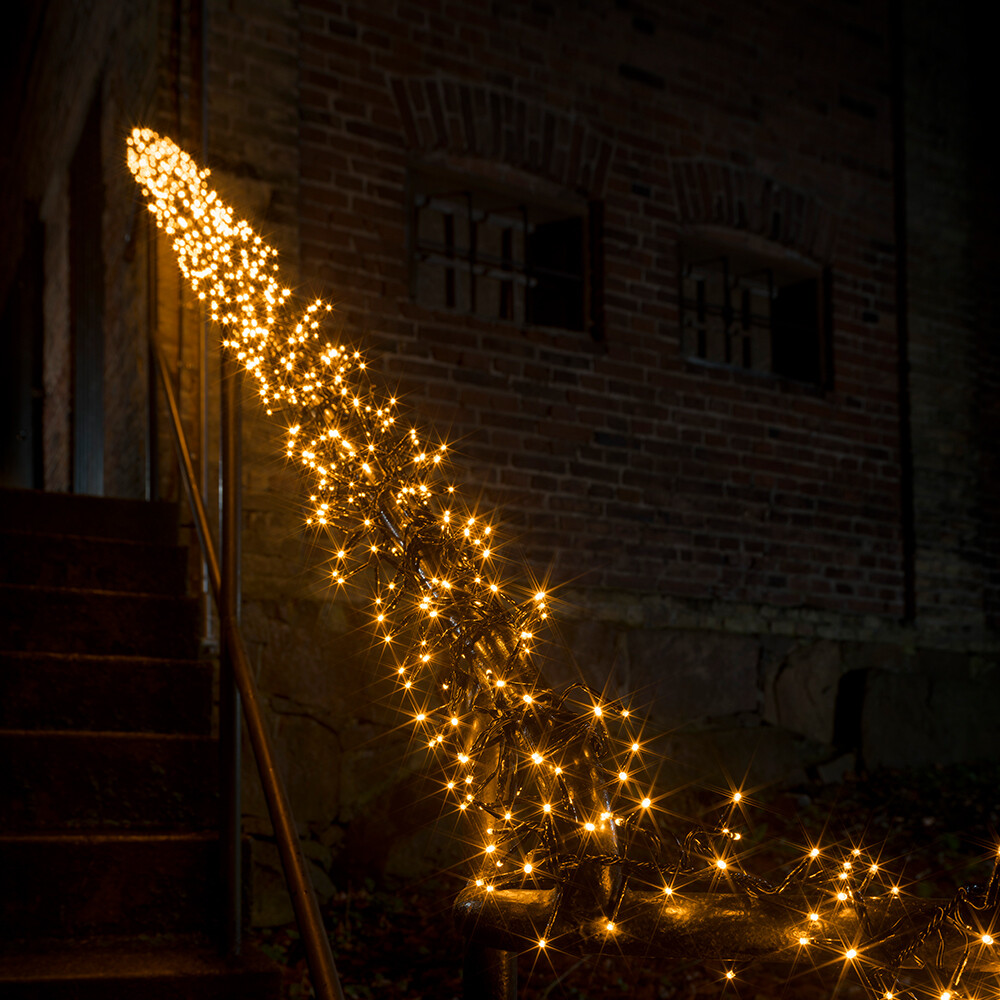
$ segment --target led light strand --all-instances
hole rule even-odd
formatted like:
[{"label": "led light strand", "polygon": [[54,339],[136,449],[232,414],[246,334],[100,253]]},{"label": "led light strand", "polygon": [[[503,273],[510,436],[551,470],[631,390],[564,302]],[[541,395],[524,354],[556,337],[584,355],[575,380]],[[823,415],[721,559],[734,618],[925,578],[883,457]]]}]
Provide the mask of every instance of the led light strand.
[{"label": "led light strand", "polygon": [[[869,898],[898,899],[900,891],[880,865],[857,848],[841,859],[812,847],[777,886],[743,871],[734,820],[743,793],[735,791],[716,824],[665,839],[659,826],[657,797],[641,766],[642,748],[629,707],[577,684],[558,695],[543,684],[531,653],[544,635],[550,600],[544,588],[518,586],[503,577],[508,563],[492,520],[464,502],[447,479],[448,447],[404,422],[396,399],[378,389],[361,352],[330,343],[322,327],[332,308],[318,299],[303,306],[278,280],[277,254],[206,185],[210,173],[167,138],[140,127],[128,139],[127,162],[192,289],[226,333],[223,342],[255,381],[262,406],[285,425],[284,456],[301,467],[310,491],[306,525],[331,539],[330,580],[338,588],[357,578],[372,584],[372,631],[392,659],[401,695],[426,748],[445,772],[444,790],[459,811],[477,817],[483,847],[473,884],[488,894],[505,887],[556,887],[546,929],[531,945],[542,948],[552,941],[566,887],[584,875],[602,886],[600,871],[619,872],[605,905],[604,931],[609,937],[623,930],[618,913],[628,886],[654,887],[668,897],[695,891],[737,891],[750,897],[807,895],[797,947],[828,948],[857,972],[872,1000],[897,996],[893,971],[946,924],[980,947],[992,947],[1000,890],[1000,857],[985,896],[965,889],[895,949],[894,958],[881,967],[868,953],[874,944],[893,955],[893,937],[872,926]],[[848,947],[822,939],[823,913],[852,906],[865,935]],[[957,1000],[963,962],[941,995]]]}]

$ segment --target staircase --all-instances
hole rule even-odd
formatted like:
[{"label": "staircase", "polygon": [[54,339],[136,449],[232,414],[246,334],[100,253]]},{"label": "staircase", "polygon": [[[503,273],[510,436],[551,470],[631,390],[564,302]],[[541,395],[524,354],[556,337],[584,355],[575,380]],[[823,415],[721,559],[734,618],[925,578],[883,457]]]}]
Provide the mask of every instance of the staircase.
[{"label": "staircase", "polygon": [[12,1000],[221,1000],[275,1000],[280,994],[280,972],[259,955],[228,963],[218,956],[213,937],[219,919],[218,746],[211,732],[212,666],[199,661],[199,612],[196,599],[186,596],[186,550],[177,543],[177,511],[171,504],[0,489],[0,997]]}]

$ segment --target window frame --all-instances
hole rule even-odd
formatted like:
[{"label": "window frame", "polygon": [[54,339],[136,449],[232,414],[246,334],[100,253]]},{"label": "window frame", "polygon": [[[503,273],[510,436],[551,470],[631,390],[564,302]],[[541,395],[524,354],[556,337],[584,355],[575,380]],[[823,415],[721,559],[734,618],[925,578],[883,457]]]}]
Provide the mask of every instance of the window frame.
[{"label": "window frame", "polygon": [[[407,235],[406,244],[410,298],[415,304],[524,328],[588,334],[594,341],[603,341],[603,204],[573,194],[551,183],[510,170],[489,170],[489,165],[477,164],[478,170],[460,170],[425,162],[410,165],[406,176]],[[546,267],[530,257],[531,238],[543,226],[580,221],[580,271]],[[579,282],[579,324],[561,325],[533,320],[532,293],[544,271],[556,283]],[[469,246],[450,250],[447,238],[442,246],[424,241],[420,232],[420,213],[436,202],[443,208],[464,202]],[[504,215],[512,217],[516,213],[520,218],[523,261],[506,255],[502,249],[499,256],[478,248],[476,228]],[[457,264],[453,267],[435,260],[446,271],[444,304],[428,303],[420,294],[422,254],[432,257],[439,252]],[[485,278],[500,282],[498,315],[493,315],[478,309],[476,284]],[[466,267],[464,303],[459,301],[458,289],[450,287],[457,269]],[[514,285],[524,286],[520,307]],[[501,229],[502,242],[507,229]],[[574,302],[572,295],[563,301]]]}]

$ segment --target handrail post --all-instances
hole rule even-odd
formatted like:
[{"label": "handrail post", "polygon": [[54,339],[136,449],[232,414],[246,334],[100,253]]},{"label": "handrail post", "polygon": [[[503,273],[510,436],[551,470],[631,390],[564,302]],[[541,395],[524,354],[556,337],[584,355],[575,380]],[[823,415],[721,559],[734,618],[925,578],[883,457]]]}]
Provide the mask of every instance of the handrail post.
[{"label": "handrail post", "polygon": [[241,484],[239,383],[236,362],[225,353],[222,362],[221,393],[221,440],[220,451],[222,504],[221,523],[221,581],[219,611],[223,626],[220,630],[219,732],[221,807],[220,849],[223,887],[222,942],[226,955],[239,956],[242,940],[241,726],[241,704],[233,667],[232,636],[239,628],[241,598],[240,559]]},{"label": "handrail post", "polygon": [[[219,614],[228,655],[226,661],[236,690],[243,697],[234,699],[235,706],[242,709],[276,840],[293,908],[305,948],[314,992],[318,1000],[345,1000],[316,895],[308,874],[308,867],[295,826],[288,798],[269,739],[248,657],[234,615]],[[223,608],[221,574],[203,502],[196,485],[194,471],[167,365],[162,353],[151,339],[151,348],[160,376],[181,467],[181,479],[194,516],[196,532],[208,570],[209,580],[219,608]],[[235,842],[237,849],[234,858],[239,861],[240,825],[237,821]],[[225,927],[241,929],[241,919],[234,921],[229,917]],[[228,378],[228,390],[235,393],[239,384],[234,378]],[[229,885],[240,887],[238,868],[234,879],[230,872]],[[238,438],[238,407],[231,428]],[[227,815],[239,818],[238,797],[235,810],[230,808]],[[232,726],[239,737],[239,726]]]}]

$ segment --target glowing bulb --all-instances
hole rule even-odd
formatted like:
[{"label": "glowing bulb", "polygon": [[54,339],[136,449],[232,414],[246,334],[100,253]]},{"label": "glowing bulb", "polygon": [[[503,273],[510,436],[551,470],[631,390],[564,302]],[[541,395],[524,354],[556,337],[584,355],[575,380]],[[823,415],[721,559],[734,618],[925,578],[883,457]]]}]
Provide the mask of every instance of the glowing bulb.
[{"label": "glowing bulb", "polygon": [[551,812],[551,804],[547,803],[543,804],[543,810],[546,814]]},{"label": "glowing bulb", "polygon": [[649,808],[651,804],[651,799],[647,797],[641,801],[642,808]]},{"label": "glowing bulb", "polygon": [[543,762],[543,756],[536,752],[531,755],[531,758],[535,764],[540,764]]},{"label": "glowing bulb", "polygon": [[742,794],[740,792],[736,792],[733,796],[733,801],[738,803],[739,802],[740,802],[742,798]]},{"label": "glowing bulb", "polygon": [[633,742],[631,748],[633,752],[638,752],[640,748],[639,744],[635,742]]},{"label": "glowing bulb", "polygon": [[898,886],[893,886],[892,888],[891,886],[891,891],[892,895],[897,895],[901,892]]},{"label": "glowing bulb", "polygon": [[727,867],[727,863],[724,859],[720,858],[716,862],[716,866],[721,870],[725,870]]},{"label": "glowing bulb", "polygon": [[847,900],[847,894],[843,892],[839,892],[836,896],[838,901],[843,902]]},{"label": "glowing bulb", "polygon": [[984,945],[989,946],[993,944],[994,940],[992,936],[988,934],[982,934],[981,940]]},{"label": "glowing bulb", "polygon": [[593,832],[595,829],[595,823],[587,821],[584,825],[585,829],[589,832]]},{"label": "glowing bulb", "polygon": [[725,974],[728,980],[732,980],[735,976],[735,972],[732,970],[727,970]]},{"label": "glowing bulb", "polygon": [[799,945],[805,946],[809,943],[809,939],[805,937],[800,937],[798,940]]},{"label": "glowing bulb", "polygon": [[808,915],[809,920],[816,923],[819,919],[819,914],[814,912],[813,912]]},{"label": "glowing bulb", "polygon": [[809,853],[809,857],[814,858],[818,857],[820,853],[819,849],[814,847]]},{"label": "glowing bulb", "polygon": [[[849,960],[853,960],[857,955],[857,950],[853,948],[849,948],[845,953],[845,958]],[[947,998],[944,999],[947,1000]]]},{"label": "glowing bulb", "polygon": [[668,886],[664,886],[664,894],[670,897],[673,893],[672,887]]},{"label": "glowing bulb", "polygon": [[538,942],[539,949],[540,948],[545,948],[546,946],[546,941],[544,938],[540,938]]},{"label": "glowing bulb", "polygon": [[600,717],[603,715],[603,709],[599,706],[594,706],[594,709],[593,709],[595,716]]},{"label": "glowing bulb", "polygon": [[526,694],[522,697],[525,704],[532,704],[533,700],[530,694]]},{"label": "glowing bulb", "polygon": [[525,874],[530,874],[533,869],[532,863],[526,863],[523,868]]},{"label": "glowing bulb", "polygon": [[625,781],[628,779],[628,775],[626,772],[622,771],[621,773],[620,771],[618,776],[621,781]]},{"label": "glowing bulb", "polygon": [[488,844],[485,849],[486,854],[490,854],[496,850],[496,846],[493,844]]},{"label": "glowing bulb", "polygon": [[614,932],[615,928],[615,927],[614,923],[609,921],[606,925],[606,928],[608,932]]}]

